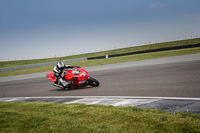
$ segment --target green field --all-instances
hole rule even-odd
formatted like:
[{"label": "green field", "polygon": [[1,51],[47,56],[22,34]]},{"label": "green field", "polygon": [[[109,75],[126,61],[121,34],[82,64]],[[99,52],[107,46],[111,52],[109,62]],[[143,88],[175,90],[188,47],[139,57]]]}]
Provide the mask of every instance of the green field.
[{"label": "green field", "polygon": [[200,38],[195,38],[197,39],[192,39],[176,41],[170,42],[160,43],[145,45],[143,46],[131,47],[119,49],[106,51],[94,53],[85,54],[70,56],[63,57],[51,58],[42,59],[28,60],[10,61],[4,62],[0,62],[0,68],[10,67],[24,65],[40,63],[50,62],[54,61],[63,60],[73,59],[80,58],[94,57],[98,56],[102,56],[116,54],[132,52],[145,50],[161,48],[167,47],[178,46],[191,44],[195,44],[200,43]]},{"label": "green field", "polygon": [[20,132],[53,132],[51,133],[60,132],[79,132],[95,132],[93,133],[112,132],[114,133],[123,132],[121,133],[128,132],[182,132],[200,133],[200,115],[195,114],[179,113],[172,113],[158,110],[142,109],[130,107],[119,107],[96,105],[72,104],[67,105],[65,104],[54,103],[40,102],[0,102],[0,132],[2,133],[13,132],[11,133]]},{"label": "green field", "polygon": [[[186,49],[176,50],[160,52],[149,53],[143,54],[133,55],[117,57],[105,59],[90,60],[79,62],[70,63],[70,65],[74,65],[83,67],[92,66],[102,65],[106,64],[110,64],[124,62],[133,61],[149,59],[159,58],[166,57],[177,56],[182,55],[193,54],[200,53],[200,47],[196,47],[198,48],[194,48]],[[43,67],[39,67],[33,68],[28,69],[16,70],[11,71],[3,72],[0,73],[0,77],[11,76],[15,75],[28,74],[32,73],[47,72],[52,71],[54,66],[47,66]]]},{"label": "green field", "polygon": [[[15,66],[32,64],[37,63],[41,63],[54,61],[71,59],[87,57],[92,57],[108,55],[123,53],[138,51],[153,49],[167,47],[184,45],[200,43],[200,38],[196,38],[198,39],[193,39],[185,40],[170,42],[154,44],[142,46],[126,48],[113,50],[95,53],[86,54],[73,56],[54,58],[43,59],[35,60],[24,60],[18,61],[0,62],[0,68]],[[176,50],[157,52],[149,53],[133,55],[125,56],[111,58],[105,59],[107,58],[102,59],[90,60],[78,62],[70,63],[70,65],[77,65],[82,67],[93,66],[108,64],[124,62],[141,60],[158,58],[176,56],[183,55],[200,53],[200,47],[196,47],[198,48],[192,48]],[[17,75],[35,73],[52,71],[52,70],[54,66],[46,66],[44,67],[40,67],[28,69],[18,70],[9,71],[0,73],[0,77],[10,76]]]}]

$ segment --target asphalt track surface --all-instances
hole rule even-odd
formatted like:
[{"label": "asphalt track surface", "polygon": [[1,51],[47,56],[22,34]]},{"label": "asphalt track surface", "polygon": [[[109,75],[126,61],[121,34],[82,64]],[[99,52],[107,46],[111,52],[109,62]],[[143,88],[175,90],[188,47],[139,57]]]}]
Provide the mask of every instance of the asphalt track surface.
[{"label": "asphalt track surface", "polygon": [[192,61],[188,61],[176,62],[160,64],[153,64],[141,66],[125,66],[121,68],[115,68],[113,65],[113,69],[94,71],[89,72],[90,76],[91,76],[99,80],[101,86],[97,87],[84,87],[67,91],[63,90],[52,85],[52,84],[45,76],[36,78],[10,81],[0,82],[0,98],[9,97],[35,97],[58,96],[131,96],[154,97],[179,97],[196,98],[200,98],[200,60],[194,60]]}]

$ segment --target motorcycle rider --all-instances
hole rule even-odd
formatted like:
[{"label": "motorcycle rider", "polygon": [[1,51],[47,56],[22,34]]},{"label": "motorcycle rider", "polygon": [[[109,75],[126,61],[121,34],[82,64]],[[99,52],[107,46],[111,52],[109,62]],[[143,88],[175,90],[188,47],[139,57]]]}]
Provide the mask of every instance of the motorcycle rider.
[{"label": "motorcycle rider", "polygon": [[69,68],[80,67],[78,66],[65,65],[62,61],[58,61],[56,65],[53,69],[54,75],[56,78],[56,82],[54,83],[60,85],[64,88],[69,88],[70,87],[70,83],[71,84],[75,81],[69,81],[64,78],[64,76],[63,72],[64,68]]}]

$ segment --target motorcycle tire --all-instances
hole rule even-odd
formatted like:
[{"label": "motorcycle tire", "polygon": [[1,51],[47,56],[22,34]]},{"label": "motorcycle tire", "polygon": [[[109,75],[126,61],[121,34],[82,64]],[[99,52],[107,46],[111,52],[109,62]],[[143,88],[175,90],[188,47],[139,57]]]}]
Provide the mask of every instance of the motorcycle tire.
[{"label": "motorcycle tire", "polygon": [[90,77],[86,80],[88,81],[88,85],[92,86],[93,87],[98,87],[100,83],[99,82],[99,81],[94,78]]}]

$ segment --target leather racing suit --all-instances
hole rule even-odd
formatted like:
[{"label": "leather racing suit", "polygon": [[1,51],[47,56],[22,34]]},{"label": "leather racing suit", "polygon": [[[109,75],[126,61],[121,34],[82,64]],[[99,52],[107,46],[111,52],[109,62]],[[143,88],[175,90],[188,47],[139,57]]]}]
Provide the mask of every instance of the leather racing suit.
[{"label": "leather racing suit", "polygon": [[53,69],[54,75],[56,78],[56,82],[54,83],[60,85],[64,88],[68,88],[71,83],[72,85],[73,81],[69,81],[64,78],[64,73],[63,72],[64,68],[70,68],[68,69],[73,68],[77,66],[65,65],[64,66],[62,69],[59,69],[56,65]]}]

